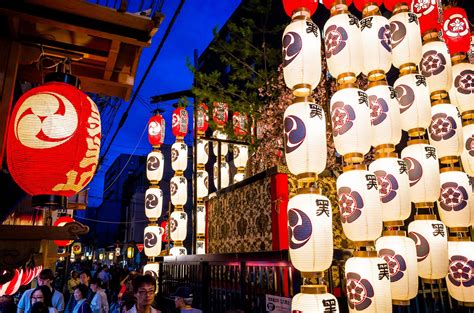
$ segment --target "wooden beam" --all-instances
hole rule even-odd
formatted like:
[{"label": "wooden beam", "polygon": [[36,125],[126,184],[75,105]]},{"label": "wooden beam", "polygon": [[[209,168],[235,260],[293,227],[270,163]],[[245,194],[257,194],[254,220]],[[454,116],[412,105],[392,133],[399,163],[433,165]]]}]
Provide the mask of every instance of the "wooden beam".
[{"label": "wooden beam", "polygon": [[104,80],[110,80],[111,77],[113,73],[117,59],[118,54],[120,49],[120,42],[116,41],[112,41],[110,48],[107,62],[105,66],[104,76]]}]

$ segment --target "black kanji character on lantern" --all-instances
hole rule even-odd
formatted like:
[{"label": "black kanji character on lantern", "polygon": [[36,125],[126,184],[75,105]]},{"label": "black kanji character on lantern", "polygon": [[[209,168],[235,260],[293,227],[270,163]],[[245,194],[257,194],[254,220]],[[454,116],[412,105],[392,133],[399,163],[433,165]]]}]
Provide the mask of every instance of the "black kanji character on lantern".
[{"label": "black kanji character on lantern", "polygon": [[369,190],[373,188],[377,189],[377,183],[376,176],[372,174],[368,174],[366,175],[367,185],[367,189]]},{"label": "black kanji character on lantern", "polygon": [[407,167],[406,162],[405,162],[401,160],[397,161],[397,163],[398,163],[400,167],[399,172],[400,174],[407,173],[408,173],[407,171]]},{"label": "black kanji character on lantern", "polygon": [[431,157],[436,160],[437,159],[436,154],[436,149],[433,147],[427,146],[425,147],[426,155],[426,159],[429,159]]},{"label": "black kanji character on lantern", "polygon": [[204,206],[198,206],[197,208],[197,212],[204,212]]},{"label": "black kanji character on lantern", "polygon": [[318,208],[316,211],[316,215],[319,216],[323,214],[327,214],[325,215],[329,217],[329,202],[328,200],[318,199],[316,201],[316,206],[317,204]]},{"label": "black kanji character on lantern", "polygon": [[391,86],[389,86],[390,93],[390,97],[391,99],[395,99],[397,97],[397,93],[395,89],[396,88],[394,88]]},{"label": "black kanji character on lantern", "polygon": [[388,264],[384,263],[377,264],[379,271],[378,279],[381,280],[385,277],[388,280],[390,280],[390,278]]},{"label": "black kanji character on lantern", "polygon": [[186,213],[182,212],[184,213],[180,213],[180,219],[186,219],[186,215],[187,217]]},{"label": "black kanji character on lantern", "polygon": [[322,107],[316,104],[310,104],[310,118],[317,116],[321,119],[322,119],[322,115],[323,111],[322,112]]},{"label": "black kanji character on lantern", "polygon": [[408,21],[410,23],[416,22],[414,23],[418,24],[418,19],[416,15],[416,14],[409,12],[408,15],[409,18]]},{"label": "black kanji character on lantern", "polygon": [[420,86],[422,84],[425,86],[427,86],[426,80],[425,76],[421,75],[415,75],[416,81],[416,86]]},{"label": "black kanji character on lantern", "polygon": [[433,230],[434,228],[433,235],[434,236],[442,235],[440,236],[443,237],[445,236],[444,225],[442,224],[432,224]]},{"label": "black kanji character on lantern", "polygon": [[179,183],[185,183],[185,177],[180,177],[179,181],[181,182]]},{"label": "black kanji character on lantern", "polygon": [[358,19],[354,16],[355,15],[349,14],[349,24],[352,25],[357,25],[355,26],[359,27],[359,23]]},{"label": "black kanji character on lantern", "polygon": [[316,38],[318,38],[319,34],[319,30],[317,26],[314,22],[310,20],[306,20],[306,26],[307,24],[306,33],[313,33]]},{"label": "black kanji character on lantern", "polygon": [[368,106],[368,97],[366,93],[362,91],[358,91],[359,99],[359,104],[366,104],[364,105]]},{"label": "black kanji character on lantern", "polygon": [[197,173],[197,177],[200,178],[204,177],[203,176],[203,172],[201,171],[200,171]]},{"label": "black kanji character on lantern", "polygon": [[321,301],[324,307],[324,313],[329,313],[336,312],[336,300],[334,299],[325,299]]},{"label": "black kanji character on lantern", "polygon": [[372,23],[373,17],[369,17],[362,19],[360,22],[360,27],[361,31],[365,29],[366,27],[370,29],[371,27],[372,29]]}]

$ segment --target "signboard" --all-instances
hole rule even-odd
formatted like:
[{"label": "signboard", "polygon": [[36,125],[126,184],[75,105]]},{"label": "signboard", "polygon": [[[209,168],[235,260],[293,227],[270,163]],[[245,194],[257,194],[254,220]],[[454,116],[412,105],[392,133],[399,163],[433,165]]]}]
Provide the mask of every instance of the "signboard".
[{"label": "signboard", "polygon": [[266,312],[275,313],[291,313],[291,298],[277,296],[271,295],[266,294]]}]

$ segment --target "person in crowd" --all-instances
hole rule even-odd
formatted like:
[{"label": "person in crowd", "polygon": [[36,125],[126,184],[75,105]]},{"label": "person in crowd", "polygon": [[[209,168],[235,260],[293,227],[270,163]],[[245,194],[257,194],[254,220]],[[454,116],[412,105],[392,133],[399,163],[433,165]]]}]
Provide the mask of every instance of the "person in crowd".
[{"label": "person in crowd", "polygon": [[[54,280],[54,275],[52,269],[43,269],[40,273],[37,282],[37,286],[47,286],[52,294],[51,298],[52,306],[60,313],[64,312],[64,299],[63,294],[51,287]],[[17,313],[26,313],[30,311],[31,305],[31,296],[35,288],[30,289],[25,291],[22,296],[18,304]]]},{"label": "person in crowd", "polygon": [[120,300],[124,294],[128,292],[128,293],[133,294],[133,287],[132,283],[134,279],[138,276],[138,273],[134,271],[133,271],[129,273],[120,283],[121,288],[118,295],[118,299]]},{"label": "person in crowd", "polygon": [[95,295],[94,296],[91,302],[91,308],[93,313],[108,313],[109,311],[109,307],[107,297],[105,292],[104,289],[100,288],[101,281],[97,278],[93,278],[90,282],[90,288]]},{"label": "person in crowd", "polygon": [[58,313],[57,309],[52,306],[52,295],[51,291],[49,287],[45,285],[43,285],[35,288],[31,294],[30,303],[31,306],[38,302],[41,302],[45,304],[48,308],[49,313]]},{"label": "person in crowd", "polygon": [[101,280],[104,285],[103,285],[105,289],[109,289],[108,288],[111,278],[110,276],[108,267],[105,265],[104,265],[101,271],[98,273],[97,278]]},{"label": "person in crowd", "polygon": [[[86,295],[86,299],[90,304],[94,295],[92,291],[89,287],[91,276],[90,272],[86,270],[83,270],[79,275],[80,284],[85,285],[88,290]],[[75,297],[70,297],[70,298],[66,307],[66,313],[71,313],[75,307],[76,305],[76,301]]]},{"label": "person in crowd", "polygon": [[148,274],[144,275],[140,275],[136,276],[132,283],[133,287],[133,292],[136,300],[136,304],[126,313],[159,313],[162,312],[152,307],[154,300],[156,288],[156,280],[151,275]]},{"label": "person in crowd", "polygon": [[192,307],[193,296],[192,292],[190,288],[186,286],[180,286],[182,287],[178,287],[175,293],[170,296],[174,298],[176,308],[181,312],[192,313],[202,313],[202,310],[198,309]]},{"label": "person in crowd", "polygon": [[74,270],[72,270],[70,274],[71,277],[70,278],[67,283],[67,287],[70,295],[72,295],[74,292],[75,287],[81,283],[80,279],[79,278],[78,272]]},{"label": "person in crowd", "polygon": [[73,310],[73,313],[92,313],[91,307],[87,301],[87,296],[89,289],[86,285],[82,284],[80,284],[75,288],[74,293],[74,297],[76,301],[76,303]]},{"label": "person in crowd", "polygon": [[129,294],[130,293],[125,293],[121,299],[120,304],[120,306],[119,313],[127,313],[131,308],[135,306],[136,302],[135,295],[134,297],[133,293]]},{"label": "person in crowd", "polygon": [[30,313],[50,313],[49,308],[45,303],[41,302],[36,302],[31,306]]},{"label": "person in crowd", "polygon": [[17,309],[13,297],[4,295],[2,296],[0,296],[0,312],[3,313],[16,313]]}]

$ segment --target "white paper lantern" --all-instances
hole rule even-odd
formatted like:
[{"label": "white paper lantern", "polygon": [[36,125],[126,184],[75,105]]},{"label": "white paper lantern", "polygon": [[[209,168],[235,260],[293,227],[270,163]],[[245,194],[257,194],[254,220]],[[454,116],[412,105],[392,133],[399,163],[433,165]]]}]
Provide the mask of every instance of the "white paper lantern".
[{"label": "white paper lantern", "polygon": [[187,249],[185,247],[181,246],[175,246],[170,249],[170,255],[173,256],[180,256],[187,255]]},{"label": "white paper lantern", "polygon": [[161,252],[162,238],[163,232],[163,228],[156,225],[151,225],[144,228],[144,250],[146,255],[149,256],[158,256]]},{"label": "white paper lantern", "polygon": [[159,263],[154,263],[148,263],[144,265],[143,270],[143,274],[148,274],[152,276],[157,281],[158,281],[159,273]]},{"label": "white paper lantern", "polygon": [[209,140],[199,139],[197,141],[196,155],[198,164],[205,164],[208,162],[209,156]]},{"label": "white paper lantern", "polygon": [[233,145],[233,150],[234,164],[236,168],[245,168],[248,160],[248,146],[244,145]]},{"label": "white paper lantern", "polygon": [[[448,234],[447,229],[441,221],[435,220],[435,215],[415,215],[415,221],[411,222],[408,227],[408,235],[415,243],[417,252],[418,268],[418,273],[421,278],[431,280],[444,278],[448,272],[448,253],[447,240]],[[430,218],[428,219],[418,219],[420,218]]]},{"label": "white paper lantern", "polygon": [[236,183],[244,180],[245,178],[245,173],[237,173],[234,175],[234,179],[233,182]]},{"label": "white paper lantern", "polygon": [[147,178],[151,183],[158,184],[158,182],[162,180],[164,168],[164,158],[162,153],[158,150],[149,153],[147,157],[147,161],[146,174]]},{"label": "white paper lantern", "polygon": [[197,234],[200,235],[204,235],[206,232],[206,213],[205,206],[203,205],[198,204],[197,207],[196,229]]},{"label": "white paper lantern", "polygon": [[332,129],[335,147],[338,153],[342,155],[346,155],[352,153],[366,154],[370,149],[372,141],[372,132],[370,120],[370,114],[367,101],[367,94],[358,88],[347,88],[336,91],[331,99],[331,111]]},{"label": "white paper lantern", "polygon": [[170,193],[171,201],[174,206],[183,206],[186,204],[187,200],[187,181],[185,177],[183,176],[175,176],[171,178],[170,185]]},{"label": "white paper lantern", "polygon": [[197,240],[196,243],[196,254],[200,255],[205,254],[206,254],[205,241],[206,240]]},{"label": "white paper lantern", "polygon": [[197,174],[197,197],[199,198],[203,198],[209,195],[209,179],[208,174],[206,170],[198,170],[196,176]]},{"label": "white paper lantern", "polygon": [[325,54],[327,61],[328,69],[331,75],[339,80],[343,78],[340,74],[352,73],[355,77],[359,75],[362,69],[363,51],[362,46],[361,33],[358,19],[353,15],[345,13],[341,13],[330,17],[327,21],[324,27],[324,32]]},{"label": "white paper lantern", "polygon": [[392,304],[409,305],[409,300],[415,298],[418,292],[418,273],[416,248],[413,240],[403,235],[405,232],[388,231],[383,234],[385,235],[376,241],[376,248],[379,257],[385,260],[389,266],[391,287],[391,296],[394,303]]},{"label": "white paper lantern", "polygon": [[[226,140],[228,139],[228,135],[227,134],[220,130],[215,130],[213,133],[213,137],[217,139]],[[228,153],[228,143],[221,143],[221,157],[224,158]],[[218,142],[214,142],[212,143],[213,147],[213,152],[216,157],[218,156]]]},{"label": "white paper lantern", "polygon": [[389,20],[391,33],[392,61],[395,67],[399,68],[403,65],[408,63],[419,64],[421,57],[422,45],[421,34],[418,19],[414,13],[411,12],[407,9],[396,14],[393,14]]},{"label": "white paper lantern", "polygon": [[318,313],[322,313],[326,312],[337,313],[339,312],[339,308],[337,300],[334,295],[324,292],[325,286],[319,285],[305,285],[301,287],[302,292],[295,295],[292,300],[291,305],[291,312]]},{"label": "white paper lantern", "polygon": [[439,197],[440,187],[440,178],[438,160],[436,150],[433,146],[429,145],[427,140],[412,140],[408,142],[408,146],[403,149],[401,153],[402,158],[406,163],[408,168],[410,200],[414,203],[424,203],[428,202],[433,203],[437,201]]},{"label": "white paper lantern", "polygon": [[416,69],[407,69],[406,72],[401,72],[400,77],[395,81],[394,86],[397,93],[397,99],[399,103],[401,118],[401,126],[403,130],[408,131],[412,129],[420,128],[424,129],[428,128],[431,122],[431,107],[429,90],[427,86],[425,77],[417,73]]},{"label": "white paper lantern", "polygon": [[324,112],[321,106],[312,102],[302,100],[291,105],[285,110],[284,117],[285,155],[289,170],[292,174],[297,175],[305,173],[320,173],[326,168],[327,155],[326,132],[326,121]]},{"label": "white paper lantern", "polygon": [[162,212],[163,200],[163,191],[157,186],[152,186],[146,190],[145,197],[145,213],[148,219],[157,219],[161,216]]},{"label": "white paper lantern", "polygon": [[[462,128],[461,130],[462,124],[461,117],[456,106],[450,103],[446,100],[439,100],[434,102],[439,104],[433,104],[432,111],[432,121],[429,130],[430,143],[436,148],[438,157],[442,163],[451,162],[446,159],[452,159],[453,157],[457,157],[461,155],[463,145]],[[451,157],[451,158],[446,158],[444,162],[444,157]],[[458,158],[454,158],[454,162]]]},{"label": "white paper lantern", "polygon": [[422,58],[420,62],[420,71],[423,76],[425,76],[431,94],[443,91],[447,93],[450,89],[452,85],[452,69],[450,55],[447,46],[444,42],[437,40],[426,43],[422,45]]},{"label": "white paper lantern", "polygon": [[176,141],[172,146],[171,149],[171,164],[174,171],[185,171],[187,167],[187,158],[188,152],[187,145],[183,142]]},{"label": "white paper lantern", "polygon": [[457,105],[461,113],[474,110],[474,64],[467,62],[456,63],[452,68],[453,74],[453,83],[451,88],[449,91],[449,96],[453,104]]},{"label": "white paper lantern", "polygon": [[308,96],[315,87],[319,84],[321,75],[321,41],[319,28],[310,18],[309,12],[305,11],[300,11],[294,15],[291,23],[286,28],[283,34],[282,41],[283,65],[283,73],[285,82],[288,88],[292,89],[294,94],[298,96]]},{"label": "white paper lantern", "polygon": [[[221,182],[220,189],[225,188],[229,186],[230,175],[229,168],[229,164],[226,162],[221,162],[220,170],[221,172]],[[214,185],[217,189],[218,187],[218,163],[216,162],[213,167]]]},{"label": "white paper lantern", "polygon": [[337,178],[337,188],[340,216],[344,232],[348,239],[355,241],[374,241],[379,237],[382,231],[382,208],[378,190],[376,177],[373,173],[363,169],[359,164],[360,169],[351,170],[343,173]]},{"label": "white paper lantern", "polygon": [[296,269],[303,272],[321,272],[330,267],[333,257],[332,211],[330,202],[328,198],[313,191],[313,193],[305,193],[299,194],[291,198],[288,203],[288,214],[289,250],[291,262]]},{"label": "white paper lantern", "polygon": [[440,192],[440,197],[438,201],[438,210],[441,221],[448,227],[469,227],[471,216],[470,207],[469,203],[473,201],[471,195],[471,188],[468,177],[460,168],[452,168],[448,167],[441,169],[440,180],[441,187]]},{"label": "white paper lantern", "polygon": [[369,82],[369,87],[366,92],[368,97],[368,101],[370,110],[370,117],[372,128],[372,145],[376,148],[381,145],[388,144],[397,145],[400,141],[402,133],[401,126],[400,110],[395,91],[392,87],[387,85],[385,81]]},{"label": "white paper lantern", "polygon": [[391,36],[389,22],[387,18],[381,15],[372,15],[364,18],[360,21],[361,31],[361,39],[367,49],[364,49],[362,54],[363,58],[363,64],[362,71],[364,74],[369,76],[369,80],[373,75],[372,71],[383,71],[384,73],[379,74],[383,74],[389,71],[391,66],[392,60]]},{"label": "white paper lantern", "polygon": [[458,301],[465,303],[474,303],[474,242],[468,241],[448,241],[449,269],[446,280],[449,295]]},{"label": "white paper lantern", "polygon": [[187,213],[181,210],[176,210],[171,213],[170,222],[170,236],[171,240],[176,241],[183,241],[186,239],[187,233]]},{"label": "white paper lantern", "polygon": [[361,311],[368,312],[392,312],[392,307],[390,281],[390,275],[388,265],[383,259],[375,257],[352,257],[347,260],[345,266],[346,290],[347,300],[349,307],[349,312],[357,312]]},{"label": "white paper lantern", "polygon": [[405,161],[397,157],[396,153],[381,155],[386,157],[379,157],[376,154],[376,160],[371,163],[369,167],[369,171],[374,173],[377,177],[378,189],[382,206],[382,211],[383,221],[402,221],[408,218],[411,212],[411,206],[409,188],[408,170]]},{"label": "white paper lantern", "polygon": [[474,121],[468,121],[463,123],[463,150],[461,156],[462,163],[464,171],[470,176],[474,176]]}]

